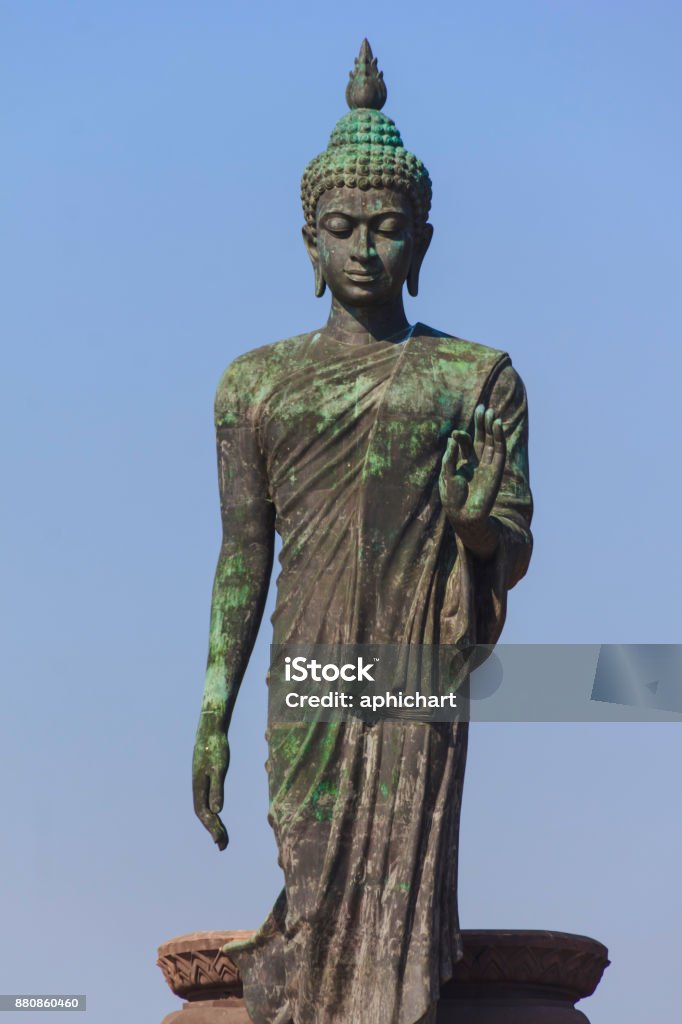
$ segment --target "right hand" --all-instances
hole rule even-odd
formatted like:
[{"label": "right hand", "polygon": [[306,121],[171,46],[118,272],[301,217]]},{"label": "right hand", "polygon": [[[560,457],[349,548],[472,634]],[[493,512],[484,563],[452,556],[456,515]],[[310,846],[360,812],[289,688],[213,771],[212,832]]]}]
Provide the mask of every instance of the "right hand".
[{"label": "right hand", "polygon": [[226,733],[214,715],[201,714],[194,750],[192,773],[194,811],[204,826],[208,830],[219,849],[224,850],[228,844],[228,835],[219,814],[223,807],[224,793],[224,782],[229,764],[230,754]]}]

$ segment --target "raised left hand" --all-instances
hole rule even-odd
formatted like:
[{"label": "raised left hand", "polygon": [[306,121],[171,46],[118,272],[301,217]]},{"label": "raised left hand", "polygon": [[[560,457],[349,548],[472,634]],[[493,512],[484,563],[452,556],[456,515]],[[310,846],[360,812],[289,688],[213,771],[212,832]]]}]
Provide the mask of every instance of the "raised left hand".
[{"label": "raised left hand", "polygon": [[488,520],[500,487],[506,462],[506,448],[504,430],[501,420],[497,418],[493,409],[478,405],[474,414],[474,441],[466,431],[456,430],[451,433],[443,459],[439,480],[439,488],[442,504],[455,530],[459,528],[466,532],[484,527]]}]

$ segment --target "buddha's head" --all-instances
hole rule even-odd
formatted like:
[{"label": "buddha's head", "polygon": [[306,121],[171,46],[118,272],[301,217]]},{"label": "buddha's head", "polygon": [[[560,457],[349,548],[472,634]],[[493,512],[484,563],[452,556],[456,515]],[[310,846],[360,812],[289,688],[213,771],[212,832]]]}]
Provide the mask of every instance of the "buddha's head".
[{"label": "buddha's head", "polygon": [[351,111],[336,124],[327,149],[310,162],[303,175],[301,191],[306,222],[302,234],[315,271],[315,293],[321,297],[327,284],[338,301],[355,306],[372,306],[400,298],[405,282],[411,295],[417,295],[420,268],[433,233],[428,217],[431,201],[431,179],[422,162],[404,148],[396,124],[380,111],[386,100],[386,87],[369,44],[364,40],[345,94]]}]

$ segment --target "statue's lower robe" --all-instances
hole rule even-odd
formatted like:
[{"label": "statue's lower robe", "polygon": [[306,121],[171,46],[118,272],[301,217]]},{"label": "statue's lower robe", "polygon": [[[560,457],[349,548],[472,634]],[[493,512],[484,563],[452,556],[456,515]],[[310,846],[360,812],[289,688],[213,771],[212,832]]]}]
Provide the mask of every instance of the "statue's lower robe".
[{"label": "statue's lower robe", "polygon": [[[503,622],[506,592],[525,571],[530,551],[531,501],[527,478],[525,393],[505,354],[439,334],[420,324],[403,344],[338,342],[317,333],[250,352],[228,367],[217,400],[217,429],[235,464],[234,502],[256,500],[263,485],[274,503],[282,542],[273,638],[275,644],[400,643],[495,643]],[[276,836],[286,886],[270,916],[252,941],[231,947],[243,974],[247,1009],[256,1024],[414,1024],[426,1013],[461,954],[456,892],[459,817],[466,755],[466,724],[352,720],[340,722],[269,723],[270,820]],[[508,466],[494,511],[503,538],[494,558],[482,564],[471,558],[447,522],[438,494],[438,474],[447,439],[453,429],[469,429],[477,403],[493,406],[506,426]]]}]

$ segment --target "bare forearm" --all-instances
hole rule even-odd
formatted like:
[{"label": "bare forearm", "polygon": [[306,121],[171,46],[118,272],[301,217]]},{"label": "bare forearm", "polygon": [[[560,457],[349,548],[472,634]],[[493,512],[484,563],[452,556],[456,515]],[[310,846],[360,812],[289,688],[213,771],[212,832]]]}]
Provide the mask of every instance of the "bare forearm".
[{"label": "bare forearm", "polygon": [[263,538],[246,544],[234,540],[223,543],[217,567],[213,590],[207,670],[202,705],[202,716],[214,718],[221,731],[227,730],[237,695],[253,648],[265,605],[272,565],[273,553],[271,538]]}]

